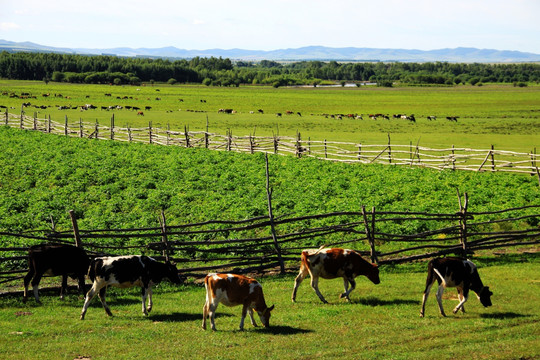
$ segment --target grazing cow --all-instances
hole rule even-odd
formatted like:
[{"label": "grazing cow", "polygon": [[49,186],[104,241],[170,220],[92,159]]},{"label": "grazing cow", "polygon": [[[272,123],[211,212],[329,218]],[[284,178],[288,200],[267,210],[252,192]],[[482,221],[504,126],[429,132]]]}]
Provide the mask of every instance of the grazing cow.
[{"label": "grazing cow", "polygon": [[446,118],[447,120],[457,122],[458,116],[447,116]]},{"label": "grazing cow", "polygon": [[[318,283],[319,277],[326,279],[332,279],[340,277],[344,278],[344,284],[345,292],[340,295],[340,298],[345,298],[350,302],[349,295],[355,288],[356,284],[355,278],[359,275],[364,275],[375,284],[380,283],[378,266],[370,263],[362,258],[359,253],[353,250],[336,248],[326,248],[322,247],[317,250],[304,250],[301,255],[301,261],[300,272],[296,278],[291,300],[294,302],[296,298],[297,289],[308,273],[311,275],[311,286],[323,303],[328,303],[318,289]],[[349,282],[351,286],[349,290]]]},{"label": "grazing cow", "polygon": [[137,111],[137,115],[140,116],[144,116],[144,112],[142,111]]},{"label": "grazing cow", "polygon": [[459,304],[454,308],[453,313],[457,313],[460,309],[463,313],[465,312],[464,305],[468,298],[469,290],[473,290],[484,307],[492,306],[491,297],[492,293],[487,286],[484,286],[480,278],[475,264],[468,260],[459,258],[448,257],[446,258],[439,258],[431,260],[428,265],[428,274],[426,282],[426,287],[424,291],[421,311],[419,316],[423,317],[425,310],[425,304],[431,288],[436,280],[439,285],[437,293],[437,300],[440,312],[442,316],[446,316],[442,304],[442,295],[446,287],[456,287],[458,292]]},{"label": "grazing cow", "polygon": [[55,244],[42,244],[29,247],[28,256],[29,271],[24,278],[24,289],[23,302],[26,303],[28,296],[28,286],[31,280],[35,299],[40,304],[38,291],[40,281],[43,275],[56,276],[62,276],[62,283],[60,297],[62,300],[67,287],[67,276],[78,280],[78,289],[81,294],[84,294],[85,288],[85,276],[88,270],[90,261],[86,253],[83,249],[71,245]]},{"label": "grazing cow", "polygon": [[438,118],[435,116],[427,116],[427,119],[430,121],[435,120]]},{"label": "grazing cow", "polygon": [[263,294],[262,287],[255,279],[241,275],[212,273],[205,276],[206,301],[203,308],[203,317],[202,328],[206,330],[206,321],[209,315],[212,330],[216,330],[214,318],[217,307],[221,303],[227,306],[234,306],[243,305],[242,314],[239,329],[243,330],[246,314],[249,313],[252,325],[257,326],[253,314],[253,309],[257,312],[264,327],[269,327],[269,321],[274,305],[267,307]]},{"label": "grazing cow", "polygon": [[[106,312],[109,316],[113,316],[105,300],[107,286],[112,286],[123,288],[138,286],[142,287],[142,313],[147,316],[152,308],[152,285],[161,282],[163,278],[167,278],[174,283],[181,283],[176,267],[170,263],[161,263],[149,257],[133,255],[134,256],[102,257],[96,258],[91,262],[88,275],[93,282],[92,288],[87,292],[80,319],[83,320],[89,305],[95,294],[99,292],[99,297]],[[145,303],[148,296],[148,307],[145,307]]]}]

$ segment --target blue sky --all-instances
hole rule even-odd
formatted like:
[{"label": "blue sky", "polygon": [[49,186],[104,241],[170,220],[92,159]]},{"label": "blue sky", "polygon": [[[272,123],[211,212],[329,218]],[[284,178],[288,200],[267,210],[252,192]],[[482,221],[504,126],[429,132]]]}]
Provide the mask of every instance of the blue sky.
[{"label": "blue sky", "polygon": [[152,48],[173,46],[184,49],[240,48],[254,50],[269,50],[316,45],[336,47],[398,48],[428,50],[461,47],[522,51],[540,54],[540,0],[534,0],[344,0],[251,0],[247,1],[233,0],[224,1],[206,0],[129,0],[125,1],[107,0],[56,0],[52,1],[34,0],[0,0],[0,39],[15,41],[29,41],[52,46],[77,48],[148,47]]}]

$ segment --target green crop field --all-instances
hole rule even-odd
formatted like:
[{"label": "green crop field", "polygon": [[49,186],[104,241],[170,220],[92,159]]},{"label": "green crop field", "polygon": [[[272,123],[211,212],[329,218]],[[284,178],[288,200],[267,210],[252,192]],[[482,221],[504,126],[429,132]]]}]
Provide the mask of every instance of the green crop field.
[{"label": "green crop field", "polygon": [[[27,115],[39,110],[38,118],[50,115],[54,121],[63,122],[66,115],[73,122],[80,120],[109,124],[113,111],[98,110],[103,106],[123,106],[123,110],[114,110],[116,126],[147,127],[150,121],[156,127],[182,129],[186,126],[192,131],[204,130],[208,119],[209,131],[223,135],[229,128],[236,135],[279,135],[294,136],[298,130],[304,139],[349,141],[370,144],[386,144],[390,133],[393,143],[405,145],[412,143],[430,147],[447,147],[453,145],[460,147],[488,148],[492,145],[499,149],[529,152],[540,144],[540,87],[536,85],[521,88],[508,85],[487,85],[481,86],[376,88],[372,86],[317,88],[310,87],[294,88],[278,88],[255,86],[232,88],[181,85],[175,86],[160,84],[141,86],[84,85],[0,80],[0,105],[8,106],[10,111],[19,113],[23,102],[31,102],[31,106],[26,108]],[[338,121],[323,114],[362,114],[363,120],[344,118]],[[77,107],[86,104],[98,106],[96,110],[82,112],[78,109],[58,110],[59,106]],[[395,114],[416,115],[416,123],[391,118]],[[384,114],[390,116],[391,120],[370,120],[368,114]],[[28,99],[10,98],[10,94],[29,93],[37,97]],[[145,116],[137,116],[136,111],[125,110],[125,106],[136,106],[142,109]],[[236,114],[217,114],[220,108],[234,109]],[[459,116],[457,123],[446,120],[446,116]],[[35,109],[34,105],[46,105],[48,109]],[[429,115],[438,116],[436,121],[426,120]],[[284,115],[291,110],[294,115]],[[260,108],[265,114],[258,114]],[[152,110],[144,110],[149,105]],[[275,114],[282,113],[282,118]]]}]

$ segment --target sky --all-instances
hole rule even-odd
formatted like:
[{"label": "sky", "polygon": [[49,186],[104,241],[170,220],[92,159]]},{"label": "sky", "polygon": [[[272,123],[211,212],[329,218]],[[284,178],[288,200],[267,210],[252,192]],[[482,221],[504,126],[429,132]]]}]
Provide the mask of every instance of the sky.
[{"label": "sky", "polygon": [[171,46],[189,50],[224,49],[271,50],[309,46],[387,48],[430,50],[461,47],[473,47],[483,49],[514,50],[540,54],[540,0],[308,0],[127,0],[123,1],[111,0],[0,0],[0,39],[17,42],[30,41],[38,44],[58,47],[104,49],[117,47],[156,48]]}]

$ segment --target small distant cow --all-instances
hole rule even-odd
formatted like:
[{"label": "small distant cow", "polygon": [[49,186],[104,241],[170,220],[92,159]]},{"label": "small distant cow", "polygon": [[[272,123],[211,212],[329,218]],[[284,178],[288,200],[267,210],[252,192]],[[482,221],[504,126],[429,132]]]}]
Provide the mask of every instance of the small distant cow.
[{"label": "small distant cow", "polygon": [[255,279],[242,275],[210,273],[205,277],[206,301],[203,308],[203,317],[202,328],[206,330],[206,321],[209,316],[212,330],[216,330],[214,318],[217,307],[221,303],[227,306],[234,306],[243,305],[242,314],[239,329],[243,330],[246,314],[249,313],[250,319],[253,326],[257,326],[253,314],[253,310],[256,311],[264,327],[269,327],[269,321],[274,305],[267,307],[264,297],[262,287]]},{"label": "small distant cow", "polygon": [[26,303],[28,296],[28,286],[31,280],[35,299],[40,304],[38,291],[40,281],[43,275],[54,276],[62,276],[62,283],[60,297],[63,300],[67,285],[67,276],[78,280],[78,289],[81,294],[84,294],[85,288],[85,276],[88,270],[90,261],[86,253],[83,249],[71,245],[55,244],[42,244],[29,247],[28,258],[29,270],[27,274],[24,278],[24,289],[23,302]]},{"label": "small distant cow", "polygon": [[[304,250],[301,255],[301,261],[300,272],[296,278],[291,300],[295,303],[297,289],[308,273],[311,275],[311,286],[323,303],[328,303],[318,289],[318,283],[319,277],[326,279],[332,279],[340,277],[344,278],[344,284],[345,292],[340,295],[340,298],[345,298],[350,302],[349,295],[355,288],[356,284],[355,278],[360,275],[364,275],[375,284],[380,283],[378,266],[365,260],[354,250],[335,248],[326,248],[322,247],[317,250]],[[349,282],[351,286],[349,290]]]},{"label": "small distant cow", "polygon": [[425,309],[425,304],[431,288],[436,280],[439,286],[436,296],[440,312],[442,316],[446,316],[442,304],[442,298],[445,287],[456,287],[458,292],[459,303],[453,310],[454,315],[460,310],[465,313],[464,304],[468,298],[469,290],[473,290],[476,294],[483,306],[487,307],[492,305],[491,298],[492,293],[487,286],[484,286],[480,278],[475,264],[468,260],[459,258],[448,257],[446,258],[439,258],[431,260],[428,265],[428,274],[426,282],[426,287],[424,291],[421,311],[419,316],[424,317]]},{"label": "small distant cow", "polygon": [[140,116],[144,116],[144,112],[142,111],[137,111],[137,115]]},{"label": "small distant cow", "polygon": [[430,116],[432,115],[428,116],[427,115],[427,119],[430,121],[435,120],[438,118],[435,116]]},{"label": "small distant cow", "polygon": [[[97,292],[99,292],[99,297],[106,312],[109,316],[113,316],[105,300],[106,290],[108,286],[123,288],[138,286],[142,288],[142,313],[147,316],[152,309],[152,285],[159,283],[166,277],[173,283],[181,283],[176,267],[170,263],[162,263],[157,261],[152,258],[145,256],[131,255],[133,256],[103,257],[99,257],[92,260],[88,273],[88,275],[93,282],[92,288],[88,291],[80,318],[82,320],[84,319],[87,309],[91,301]],[[148,307],[145,306],[146,299],[148,296]]]}]

